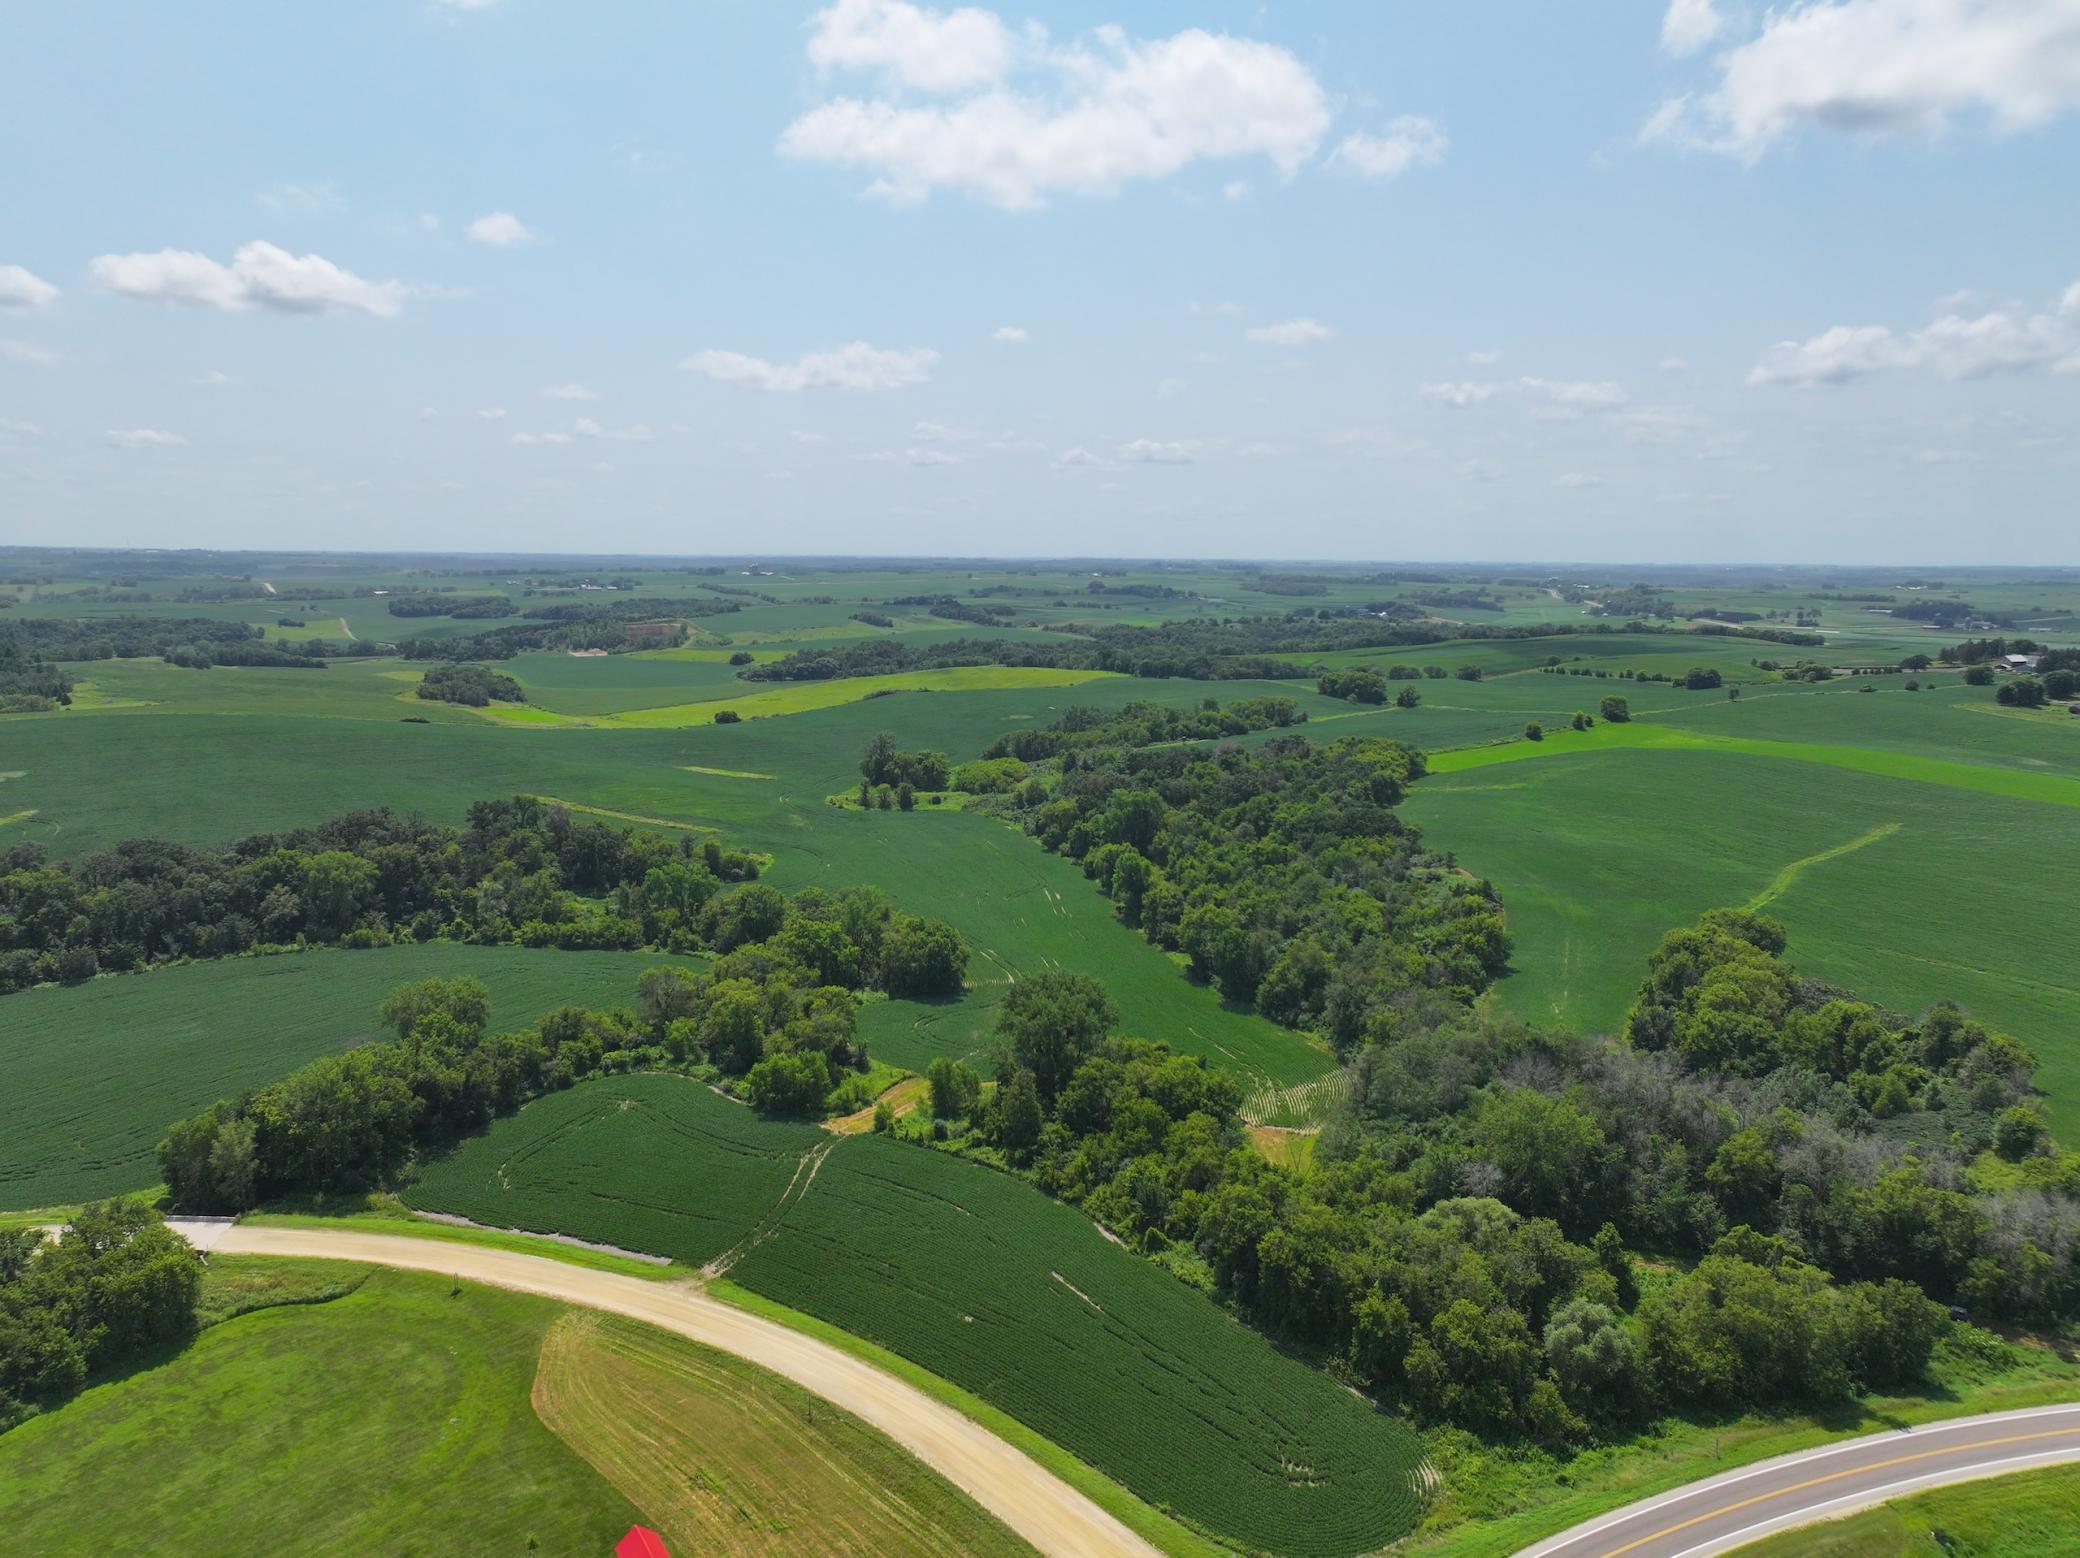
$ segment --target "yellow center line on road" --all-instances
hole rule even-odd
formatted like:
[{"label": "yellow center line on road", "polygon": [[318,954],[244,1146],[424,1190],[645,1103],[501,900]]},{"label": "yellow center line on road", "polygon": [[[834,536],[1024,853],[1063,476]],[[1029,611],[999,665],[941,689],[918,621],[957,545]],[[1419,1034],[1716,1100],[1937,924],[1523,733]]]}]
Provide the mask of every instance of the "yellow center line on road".
[{"label": "yellow center line on road", "polygon": [[1722,1506],[1665,1528],[1610,1551],[1604,1558],[1619,1558],[1651,1543],[1711,1520],[1757,1504],[1832,1482],[1922,1460],[1966,1452],[1976,1452],[2012,1444],[2080,1434],[2079,1426],[1922,1451],[1852,1468],[1811,1479]]}]

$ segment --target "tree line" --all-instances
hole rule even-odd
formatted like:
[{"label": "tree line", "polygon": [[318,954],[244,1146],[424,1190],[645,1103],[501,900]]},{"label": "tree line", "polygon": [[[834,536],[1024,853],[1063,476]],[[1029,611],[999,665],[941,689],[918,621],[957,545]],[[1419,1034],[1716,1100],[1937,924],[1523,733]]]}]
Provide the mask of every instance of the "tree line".
[{"label": "tree line", "polygon": [[[1263,1329],[1324,1355],[1345,1377],[1431,1421],[1498,1437],[1573,1442],[1630,1432],[1658,1410],[1821,1404],[1916,1381],[1944,1339],[1971,1345],[1942,1306],[1959,1302],[1986,1316],[2056,1324],[2080,1310],[2080,1159],[2058,1152],[2030,1102],[2028,1054],[1945,1005],[1910,1023],[1796,975],[1773,923],[1729,909],[1668,937],[1652,958],[1625,1040],[1600,1041],[1538,1030],[1439,999],[1360,1049],[1344,1071],[1348,1101],[1320,1138],[1312,1172],[1278,1167],[1250,1146],[1233,1077],[1155,1043],[1117,1036],[1117,1010],[1094,980],[1049,972],[1014,985],[997,1021],[994,1088],[959,1062],[935,1061],[929,1071],[932,1138],[1025,1175]],[[1971,1164],[1981,1154],[2006,1161],[2005,1170],[1975,1189]],[[1909,1102],[1891,1111],[1898,1070],[1914,1075]],[[1683,1266],[1648,1281],[1643,1256]]]},{"label": "tree line", "polygon": [[741,924],[771,915],[776,894],[751,886],[760,871],[756,857],[706,842],[578,820],[554,802],[519,797],[473,804],[462,829],[440,826],[381,810],[352,813],[308,829],[253,836],[220,851],[142,838],[68,862],[51,862],[40,844],[22,843],[0,852],[0,994],[53,980],[70,981],[161,963],[307,945],[379,946],[398,941],[449,941],[586,949],[726,950],[742,939]]}]

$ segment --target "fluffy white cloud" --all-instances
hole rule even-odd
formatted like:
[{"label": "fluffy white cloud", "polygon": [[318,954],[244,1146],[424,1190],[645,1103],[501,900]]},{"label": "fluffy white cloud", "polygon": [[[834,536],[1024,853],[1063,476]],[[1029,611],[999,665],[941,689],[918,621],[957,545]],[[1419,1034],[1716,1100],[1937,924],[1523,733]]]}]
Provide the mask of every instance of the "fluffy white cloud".
[{"label": "fluffy white cloud", "polygon": [[515,447],[558,447],[570,445],[575,440],[572,434],[560,432],[537,433],[521,432],[513,434],[510,441]]},{"label": "fluffy white cloud", "polygon": [[840,0],[815,17],[816,28],[807,47],[810,59],[822,70],[883,70],[902,84],[928,92],[960,91],[998,80],[1010,66],[1015,46],[1011,32],[996,14],[971,6],[944,13],[895,0]]},{"label": "fluffy white cloud", "polygon": [[60,296],[60,289],[20,265],[0,265],[0,308],[21,308],[36,309],[46,307]]},{"label": "fluffy white cloud", "polygon": [[0,439],[29,439],[43,436],[44,428],[33,422],[0,417]]},{"label": "fluffy white cloud", "polygon": [[1691,55],[1707,46],[1720,34],[1726,20],[1717,10],[1712,0],[1670,0],[1661,29],[1661,48],[1668,54],[1679,57]]},{"label": "fluffy white cloud", "polygon": [[1665,102],[1649,120],[1642,137],[1701,147],[1753,160],[1805,127],[1818,127],[1868,135],[1944,133],[1965,117],[1983,117],[1996,132],[2011,133],[2080,109],[2080,4],[2073,0],[1802,0],[1765,13],[1759,35],[1717,57],[1718,82],[1710,91]]},{"label": "fluffy white cloud", "polygon": [[1557,476],[1554,481],[1555,486],[1564,489],[1590,489],[1603,485],[1603,478],[1591,474],[1579,472],[1566,472]]},{"label": "fluffy white cloud", "polygon": [[2080,372],[2080,282],[2063,296],[2054,313],[2001,308],[1972,317],[1945,313],[1921,329],[1900,333],[1886,325],[1834,326],[1806,340],[1781,342],[1765,353],[1746,381],[1753,387],[1839,385],[1880,373],[1926,367],[1947,378],[1963,380],[2048,367],[2061,372]]},{"label": "fluffy white cloud", "polygon": [[1289,347],[1300,347],[1318,343],[1331,339],[1335,333],[1331,328],[1310,317],[1299,317],[1272,325],[1250,329],[1245,332],[1246,338],[1255,343]]},{"label": "fluffy white cloud", "polygon": [[270,243],[255,240],[239,249],[228,266],[198,252],[176,250],[99,256],[90,263],[90,272],[101,285],[129,297],[239,311],[257,307],[283,313],[314,314],[337,310],[390,318],[400,312],[408,289],[397,281],[370,282],[315,254],[296,256]]},{"label": "fluffy white cloud", "polygon": [[939,356],[931,349],[887,350],[858,341],[828,351],[808,353],[788,363],[778,363],[730,351],[704,350],[687,359],[681,366],[721,382],[749,385],[772,392],[788,393],[825,388],[872,392],[893,390],[926,381]]},{"label": "fluffy white cloud", "polygon": [[1025,328],[1016,326],[1001,326],[993,332],[992,339],[1001,344],[1021,345],[1029,342],[1029,333]]},{"label": "fluffy white cloud", "polygon": [[779,150],[790,157],[868,170],[876,176],[870,192],[900,203],[919,202],[937,189],[958,189],[1010,209],[1036,208],[1052,193],[1108,194],[1132,180],[1168,177],[1198,160],[1264,156],[1289,175],[1315,155],[1331,121],[1326,95],[1310,71],[1290,52],[1273,44],[1189,30],[1161,40],[1135,41],[1117,27],[1105,27],[1077,47],[1032,49],[1017,85],[1009,76],[949,103],[920,105],[895,98],[838,98],[804,113],[783,132]]},{"label": "fluffy white cloud", "polygon": [[111,429],[106,432],[106,439],[113,446],[126,449],[146,449],[186,446],[187,440],[177,433],[151,428]]},{"label": "fluffy white cloud", "polygon": [[1547,415],[1577,416],[1587,412],[1611,410],[1626,404],[1628,397],[1623,385],[1608,381],[1558,381],[1526,375],[1512,381],[1456,382],[1425,383],[1418,392],[1423,399],[1463,409],[1506,396],[1521,396],[1541,404]]},{"label": "fluffy white cloud", "polygon": [[502,248],[524,245],[535,241],[536,235],[510,211],[495,211],[476,218],[469,225],[466,232],[470,241],[483,245]]},{"label": "fluffy white cloud", "polygon": [[1467,363],[1474,366],[1492,366],[1503,360],[1504,354],[1500,349],[1485,349],[1468,352],[1466,356]]},{"label": "fluffy white cloud", "polygon": [[493,9],[503,4],[505,0],[430,0],[436,8],[467,13]]},{"label": "fluffy white cloud", "polygon": [[504,407],[487,407],[478,409],[476,414],[479,418],[488,422],[502,420],[509,414]]},{"label": "fluffy white cloud", "polygon": [[1336,164],[1368,178],[1391,180],[1418,166],[1431,166],[1441,162],[1450,144],[1441,127],[1431,118],[1409,115],[1394,119],[1383,134],[1352,133],[1339,144],[1331,160]]},{"label": "fluffy white cloud", "polygon": [[541,398],[553,400],[577,402],[591,402],[599,399],[597,393],[582,384],[572,383],[568,384],[543,387],[539,392]]}]

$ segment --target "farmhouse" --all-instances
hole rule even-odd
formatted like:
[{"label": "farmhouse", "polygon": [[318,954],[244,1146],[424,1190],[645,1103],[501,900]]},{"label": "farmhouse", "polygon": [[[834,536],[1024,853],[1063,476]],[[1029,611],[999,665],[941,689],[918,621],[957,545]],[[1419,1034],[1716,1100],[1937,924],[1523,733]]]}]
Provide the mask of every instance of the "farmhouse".
[{"label": "farmhouse", "polygon": [[1998,664],[2003,668],[2014,673],[2026,673],[2035,671],[2039,663],[2037,655],[2008,654],[2000,657]]}]

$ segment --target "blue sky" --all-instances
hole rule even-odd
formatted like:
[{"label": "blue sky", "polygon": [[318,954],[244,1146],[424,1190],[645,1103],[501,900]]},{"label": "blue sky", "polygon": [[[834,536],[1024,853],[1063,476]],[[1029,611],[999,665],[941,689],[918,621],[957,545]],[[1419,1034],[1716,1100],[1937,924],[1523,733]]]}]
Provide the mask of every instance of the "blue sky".
[{"label": "blue sky", "polygon": [[2080,449],[2080,0],[1698,0],[1558,6],[1547,0],[1145,0],[952,8],[878,0],[367,0],[350,7],[239,4],[30,6],[2,10],[11,66],[0,187],[0,541],[35,544],[1691,561],[2073,562]]}]

